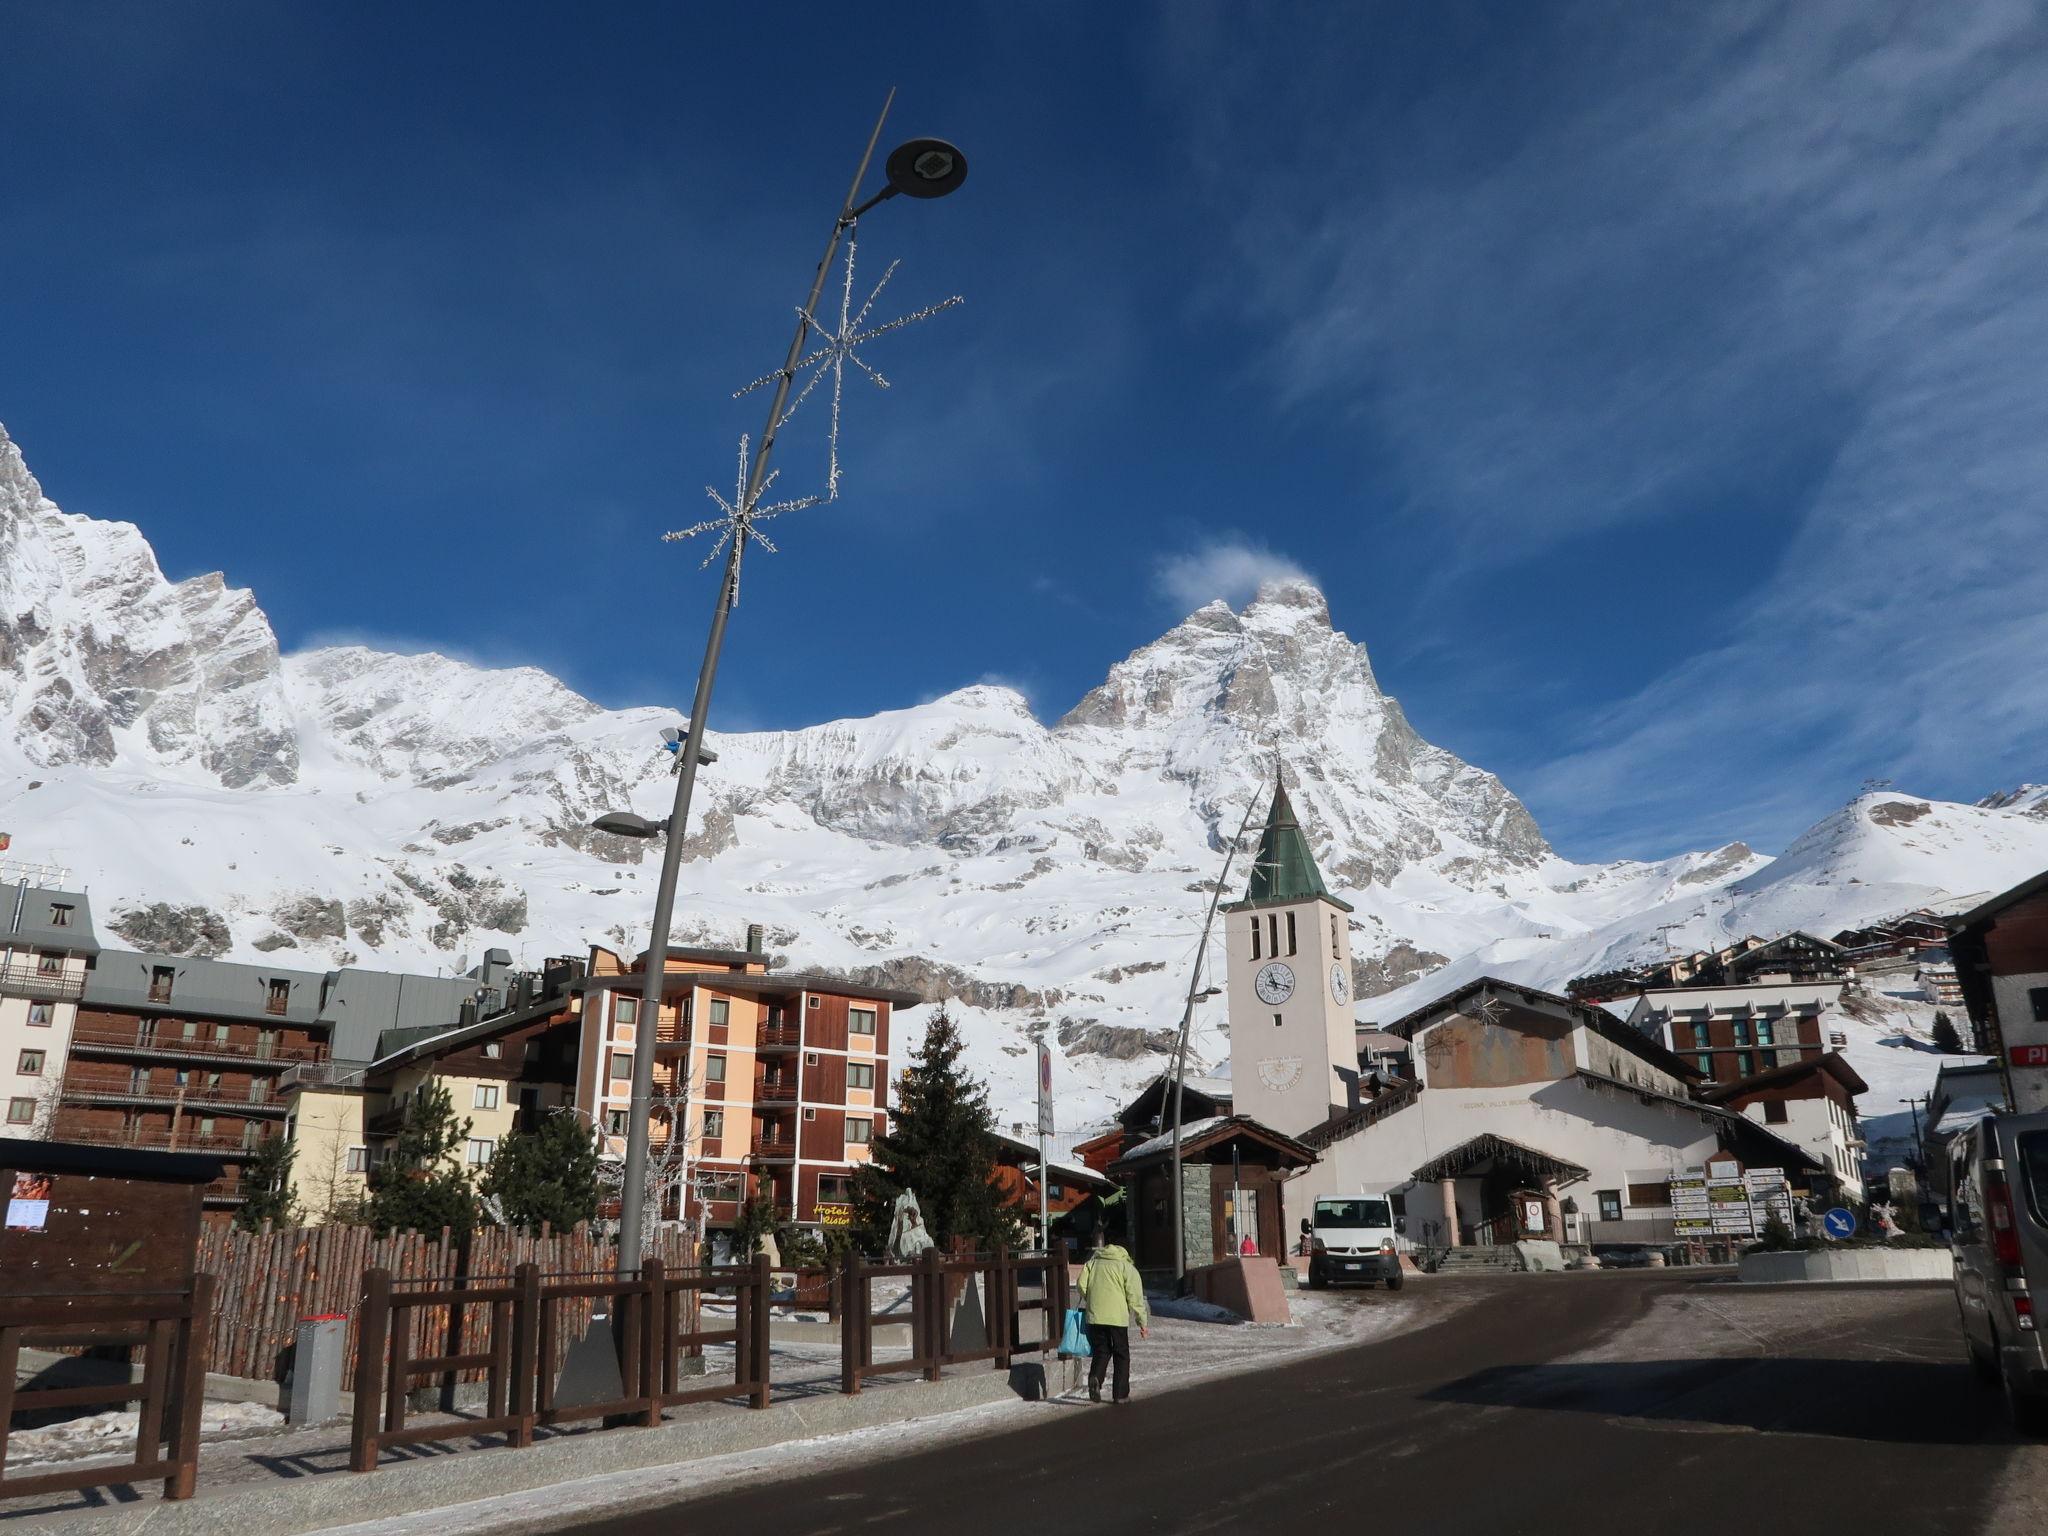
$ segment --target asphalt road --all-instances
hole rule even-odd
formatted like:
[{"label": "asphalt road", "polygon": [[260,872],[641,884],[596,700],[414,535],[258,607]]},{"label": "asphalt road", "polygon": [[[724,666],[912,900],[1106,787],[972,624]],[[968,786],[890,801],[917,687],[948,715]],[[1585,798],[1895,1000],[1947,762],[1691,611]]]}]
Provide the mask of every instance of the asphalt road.
[{"label": "asphalt road", "polygon": [[1078,1404],[1030,1428],[841,1471],[739,1489],[582,1527],[611,1536],[672,1536],[678,1528],[831,1536],[878,1530],[982,1536],[1360,1530],[1388,1524],[1440,1533],[1660,1531],[1665,1533],[1910,1532],[1956,1536],[2009,1524],[1997,1506],[2018,1457],[2048,1456],[2041,1448],[2016,1446],[1961,1359],[1947,1289],[1754,1292],[1666,1272],[1435,1281],[1426,1326],[1384,1341],[1152,1396],[1119,1407]]}]

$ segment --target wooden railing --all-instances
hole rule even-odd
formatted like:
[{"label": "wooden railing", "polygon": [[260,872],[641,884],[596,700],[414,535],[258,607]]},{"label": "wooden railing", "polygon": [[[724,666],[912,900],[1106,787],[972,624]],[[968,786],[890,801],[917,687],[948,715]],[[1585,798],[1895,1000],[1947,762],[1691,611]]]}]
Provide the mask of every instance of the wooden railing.
[{"label": "wooden railing", "polygon": [[67,1000],[81,998],[84,984],[84,974],[67,971],[45,971],[33,964],[9,963],[0,966],[0,994],[34,999]]},{"label": "wooden railing", "polygon": [[222,1108],[256,1113],[283,1114],[286,1107],[264,1078],[235,1086],[191,1083],[180,1085],[143,1079],[138,1084],[129,1073],[97,1073],[75,1067],[66,1073],[62,1086],[62,1097],[68,1102],[107,1100],[141,1101],[153,1105],[182,1104],[204,1108]]},{"label": "wooden railing", "polygon": [[[217,1280],[202,1272],[188,1291],[92,1296],[71,1293],[9,1296],[0,1300],[0,1470],[5,1467],[12,1414],[59,1408],[98,1408],[139,1402],[137,1434],[131,1460],[0,1477],[0,1500],[162,1479],[165,1499],[187,1499],[195,1492],[209,1328]],[[143,1373],[140,1382],[23,1390],[15,1382],[22,1345],[82,1338],[95,1342],[139,1344],[143,1351]]]},{"label": "wooden railing", "polygon": [[[750,1266],[669,1271],[659,1258],[646,1260],[637,1275],[544,1276],[537,1264],[522,1264],[504,1281],[395,1284],[390,1270],[375,1268],[364,1273],[351,1443],[351,1471],[371,1472],[384,1448],[502,1432],[511,1447],[530,1446],[536,1426],[621,1417],[655,1428],[668,1407],[742,1396],[753,1409],[769,1406],[769,1264],[764,1255]],[[561,1357],[563,1303],[599,1303],[618,1329],[622,1396],[605,1402],[558,1403],[554,1364]],[[415,1380],[483,1372],[487,1397],[483,1416],[452,1426],[444,1421],[408,1428],[407,1401]],[[733,1345],[734,1380],[686,1388],[683,1362],[714,1344]],[[733,1327],[706,1331],[701,1324],[700,1293],[712,1288],[734,1292]],[[421,1357],[410,1353],[421,1312],[447,1313],[443,1353]],[[466,1313],[487,1308],[482,1335],[472,1338],[462,1331]]]},{"label": "wooden railing", "polygon": [[793,1081],[776,1081],[764,1078],[756,1078],[753,1087],[753,1102],[774,1104],[795,1103],[797,1096],[797,1084]]},{"label": "wooden railing", "polygon": [[111,1127],[103,1128],[65,1129],[58,1139],[102,1145],[129,1146],[154,1149],[207,1152],[219,1154],[253,1156],[261,1144],[261,1139],[246,1146],[238,1136],[202,1136],[195,1130],[180,1129],[174,1144],[171,1130],[133,1130]]},{"label": "wooden railing", "polygon": [[[936,1382],[946,1366],[992,1360],[996,1369],[1008,1371],[1017,1355],[1057,1350],[1067,1303],[1068,1270],[1062,1255],[1017,1255],[1003,1250],[991,1255],[942,1258],[934,1248],[913,1264],[876,1265],[852,1254],[839,1274],[843,1394],[858,1394],[869,1377],[915,1371]],[[899,1316],[874,1312],[872,1281],[891,1277],[909,1280],[911,1349],[909,1358],[875,1362],[873,1341],[874,1327],[902,1321]],[[980,1284],[986,1333],[982,1348],[955,1349],[949,1299],[971,1280]],[[1032,1311],[1043,1313],[1037,1341],[1019,1342],[1021,1314]],[[1034,1298],[1022,1299],[1023,1276],[1035,1272],[1040,1276]]]},{"label": "wooden railing", "polygon": [[254,1066],[275,1065],[282,1068],[296,1063],[324,1061],[328,1048],[322,1043],[289,1044],[278,1042],[221,1041],[200,1037],[187,1038],[175,1032],[151,1033],[141,1029],[80,1023],[73,1031],[72,1050],[154,1054],[167,1059],[186,1056],[236,1061]]}]

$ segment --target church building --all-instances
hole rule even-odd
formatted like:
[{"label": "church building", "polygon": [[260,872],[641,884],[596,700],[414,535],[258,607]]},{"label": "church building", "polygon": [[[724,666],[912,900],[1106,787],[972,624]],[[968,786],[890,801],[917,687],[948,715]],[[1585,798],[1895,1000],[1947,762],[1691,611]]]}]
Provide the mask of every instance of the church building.
[{"label": "church building", "polygon": [[1694,1066],[1605,1010],[1495,978],[1481,978],[1382,1028],[1411,1047],[1409,1077],[1363,1094],[1350,986],[1349,907],[1328,892],[1284,788],[1276,788],[1246,898],[1227,908],[1228,998],[1235,1111],[1308,1147],[1318,1159],[1284,1182],[1287,1230],[1293,1232],[1318,1198],[1367,1192],[1392,1194],[1412,1241],[1438,1247],[1501,1245],[1531,1237],[1585,1243],[1669,1243],[1676,1237],[1670,1187],[1672,1179],[1700,1169],[1710,1156],[1731,1154],[1750,1168],[1781,1168],[1796,1187],[1831,1176],[1812,1152],[1732,1109],[1698,1099]]}]

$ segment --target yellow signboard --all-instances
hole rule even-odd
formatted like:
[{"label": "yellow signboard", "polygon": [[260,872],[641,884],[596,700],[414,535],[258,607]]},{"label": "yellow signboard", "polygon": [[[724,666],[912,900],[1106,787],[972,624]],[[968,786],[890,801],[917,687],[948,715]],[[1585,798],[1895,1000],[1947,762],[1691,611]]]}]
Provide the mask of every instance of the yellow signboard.
[{"label": "yellow signboard", "polygon": [[823,1227],[851,1227],[854,1211],[850,1205],[820,1203],[815,1207],[818,1220]]}]

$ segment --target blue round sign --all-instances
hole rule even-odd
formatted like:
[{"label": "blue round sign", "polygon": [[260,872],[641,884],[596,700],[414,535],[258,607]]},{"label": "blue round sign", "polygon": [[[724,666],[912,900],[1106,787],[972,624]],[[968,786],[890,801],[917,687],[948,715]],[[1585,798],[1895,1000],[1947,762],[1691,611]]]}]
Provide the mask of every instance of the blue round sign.
[{"label": "blue round sign", "polygon": [[1824,1231],[1829,1238],[1838,1240],[1850,1237],[1856,1229],[1856,1218],[1852,1212],[1842,1207],[1835,1207],[1827,1211],[1823,1218]]}]

